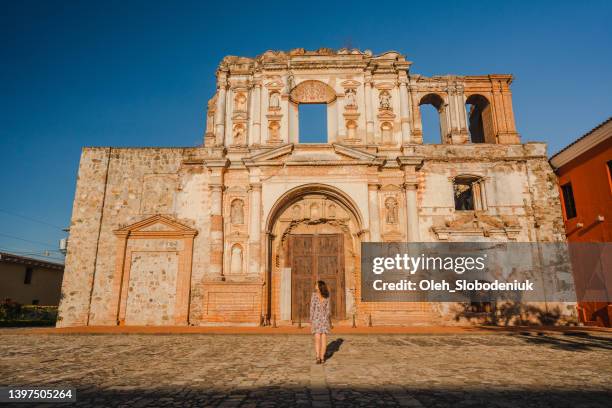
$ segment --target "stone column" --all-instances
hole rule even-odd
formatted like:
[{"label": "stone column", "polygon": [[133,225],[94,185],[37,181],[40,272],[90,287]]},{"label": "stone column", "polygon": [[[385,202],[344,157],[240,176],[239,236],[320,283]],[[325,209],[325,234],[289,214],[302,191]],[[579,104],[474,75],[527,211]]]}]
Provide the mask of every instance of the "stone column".
[{"label": "stone column", "polygon": [[337,119],[338,115],[337,112],[337,108],[338,102],[336,102],[327,104],[327,127],[328,143],[334,143],[337,138],[337,130],[338,128],[337,123]]},{"label": "stone column", "polygon": [[447,116],[448,118],[448,131],[451,135],[451,142],[454,144],[463,144],[468,142],[468,136],[467,131],[463,131],[461,115],[465,116],[465,105],[458,94],[458,86],[454,83],[447,86],[448,104],[447,108],[448,112]]},{"label": "stone column", "polygon": [[369,219],[370,227],[370,242],[381,242],[380,227],[380,217],[379,202],[378,191],[380,187],[380,184],[374,183],[369,183],[368,186]]},{"label": "stone column", "polygon": [[261,105],[261,83],[255,83],[251,94],[251,98],[252,104],[251,113],[253,117],[253,126],[252,139],[249,144],[254,144],[256,145],[261,144]]},{"label": "stone column", "polygon": [[225,126],[224,145],[227,146],[231,145],[233,142],[233,121],[232,116],[234,109],[234,101],[235,91],[230,87],[227,91],[225,97],[226,101],[225,106]]},{"label": "stone column", "polygon": [[209,238],[210,248],[210,257],[209,270],[211,279],[224,280],[223,265],[224,236],[223,225],[223,192],[224,188],[223,181],[223,174],[224,170],[227,165],[227,159],[223,160],[212,160],[205,163],[210,171],[210,180],[209,184],[210,196],[210,234]]},{"label": "stone column", "polygon": [[299,143],[299,105],[294,103],[289,100],[288,110],[289,132],[289,143]]},{"label": "stone column", "polygon": [[209,186],[211,193],[211,209],[210,232],[210,264],[209,270],[214,277],[224,280],[223,269],[223,223],[222,206],[223,186],[219,184],[212,184]]},{"label": "stone column", "polygon": [[250,220],[249,227],[249,254],[250,259],[248,271],[249,274],[258,275],[260,271],[261,239],[261,183],[252,183],[250,186],[250,207],[249,216]]},{"label": "stone column", "polygon": [[402,136],[402,145],[405,145],[411,143],[410,125],[409,120],[410,122],[409,105],[408,92],[405,80],[404,80],[399,83],[400,103],[400,117]]},{"label": "stone column", "polygon": [[466,106],[466,100],[464,90],[464,85],[457,85],[457,91],[456,98],[459,109],[459,125],[461,133],[467,135],[468,133],[467,115]]},{"label": "stone column", "polygon": [[215,113],[215,138],[217,146],[222,146],[224,142],[225,130],[226,102],[226,79],[225,74],[221,73],[218,80],[218,85],[216,106]]},{"label": "stone column", "polygon": [[343,108],[342,97],[344,96],[337,96],[336,102],[337,116],[337,121],[338,131],[337,135],[336,140],[337,141],[343,142],[346,135],[345,132],[345,126],[343,114]]},{"label": "stone column", "polygon": [[418,91],[416,85],[410,85],[408,88],[410,94],[410,98],[412,111],[412,143],[418,144],[422,144],[422,126],[421,113],[419,104],[419,100],[417,99]]},{"label": "stone column", "polygon": [[407,226],[407,242],[420,242],[419,225],[419,221],[417,205],[417,193],[418,183],[406,183],[404,184],[406,196]]},{"label": "stone column", "polygon": [[420,242],[419,223],[418,206],[417,202],[418,178],[418,169],[422,166],[423,158],[416,156],[401,156],[397,159],[400,166],[404,169],[405,181],[404,185],[406,200],[406,209],[407,229],[406,234],[408,242]]},{"label": "stone column", "polygon": [[372,83],[370,78],[367,78],[365,85],[365,95],[364,102],[365,100],[366,118],[366,142],[369,144],[374,143],[374,129],[372,93]]}]

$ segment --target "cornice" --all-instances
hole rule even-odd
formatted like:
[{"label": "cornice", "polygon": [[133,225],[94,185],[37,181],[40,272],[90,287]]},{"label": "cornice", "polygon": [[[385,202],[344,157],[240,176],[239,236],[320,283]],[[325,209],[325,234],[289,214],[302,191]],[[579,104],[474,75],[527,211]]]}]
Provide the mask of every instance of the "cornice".
[{"label": "cornice", "polygon": [[611,117],[566,147],[562,150],[551,157],[549,161],[553,168],[556,170],[603,142],[612,136],[612,117]]}]

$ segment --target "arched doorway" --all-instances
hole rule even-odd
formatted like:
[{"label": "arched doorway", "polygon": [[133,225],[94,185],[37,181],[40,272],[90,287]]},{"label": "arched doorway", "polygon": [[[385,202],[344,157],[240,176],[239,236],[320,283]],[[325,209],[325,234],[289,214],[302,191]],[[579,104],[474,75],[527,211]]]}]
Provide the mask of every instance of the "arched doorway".
[{"label": "arched doorway", "polygon": [[268,318],[281,322],[288,323],[304,322],[308,320],[310,299],[316,280],[324,280],[330,288],[331,298],[332,320],[344,320],[356,310],[356,289],[358,285],[360,269],[361,215],[350,197],[336,188],[320,184],[309,184],[292,189],[279,198],[271,210],[266,223],[268,235],[267,296],[266,302]]}]

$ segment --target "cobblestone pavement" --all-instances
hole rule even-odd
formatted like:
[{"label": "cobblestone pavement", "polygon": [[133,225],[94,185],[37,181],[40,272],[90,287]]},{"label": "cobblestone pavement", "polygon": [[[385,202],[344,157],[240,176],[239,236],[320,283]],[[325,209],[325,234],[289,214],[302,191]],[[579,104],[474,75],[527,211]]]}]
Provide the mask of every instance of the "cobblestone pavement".
[{"label": "cobblestone pavement", "polygon": [[540,334],[392,335],[344,335],[331,337],[330,357],[324,366],[313,364],[311,338],[304,335],[33,335],[9,334],[5,331],[0,337],[0,386],[73,386],[77,388],[77,406],[173,407],[192,406],[238,406],[242,407],[307,406],[340,406],[473,407],[482,406],[505,407],[609,407],[612,394],[612,335],[599,333],[587,334]]}]

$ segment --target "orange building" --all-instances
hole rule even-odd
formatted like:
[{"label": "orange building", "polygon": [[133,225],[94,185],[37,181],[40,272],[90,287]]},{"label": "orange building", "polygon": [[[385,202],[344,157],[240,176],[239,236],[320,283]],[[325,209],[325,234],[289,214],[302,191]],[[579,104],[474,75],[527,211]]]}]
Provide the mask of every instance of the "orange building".
[{"label": "orange building", "polygon": [[[581,242],[589,242],[612,243],[612,117],[605,121],[551,157],[550,162],[558,177],[567,238],[570,243]],[[593,324],[609,326],[612,319],[612,300],[609,296],[612,285],[612,255],[608,245],[599,254],[601,262],[599,267],[602,274],[599,278],[598,283],[608,295],[607,301],[589,302],[579,299],[580,319],[586,324]],[[577,265],[574,259],[574,270],[577,286],[583,278],[590,281],[593,277],[577,276],[576,271],[584,269],[582,265]]]}]

